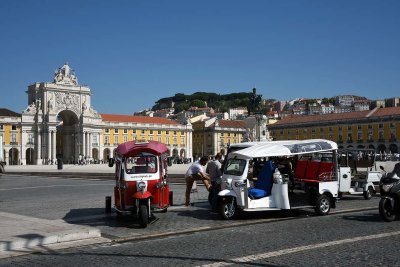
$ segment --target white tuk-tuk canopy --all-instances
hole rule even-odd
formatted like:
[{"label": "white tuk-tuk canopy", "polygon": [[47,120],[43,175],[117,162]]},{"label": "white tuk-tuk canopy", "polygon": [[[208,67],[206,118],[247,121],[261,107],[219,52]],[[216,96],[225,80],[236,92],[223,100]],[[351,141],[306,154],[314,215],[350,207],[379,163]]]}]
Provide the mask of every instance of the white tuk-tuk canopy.
[{"label": "white tuk-tuk canopy", "polygon": [[240,150],[233,152],[231,157],[238,156],[248,158],[268,157],[279,156],[288,156],[304,154],[337,150],[337,144],[333,141],[322,139],[312,139],[308,140],[296,140],[274,141],[259,143],[253,146]]}]

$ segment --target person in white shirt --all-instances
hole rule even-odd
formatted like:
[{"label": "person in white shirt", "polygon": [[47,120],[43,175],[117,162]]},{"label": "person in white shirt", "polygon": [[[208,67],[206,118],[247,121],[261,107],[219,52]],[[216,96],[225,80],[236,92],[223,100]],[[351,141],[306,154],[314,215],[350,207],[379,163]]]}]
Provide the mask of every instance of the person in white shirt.
[{"label": "person in white shirt", "polygon": [[201,180],[202,180],[207,190],[209,191],[211,186],[209,182],[210,178],[208,174],[204,172],[203,167],[207,164],[208,160],[208,156],[203,156],[200,160],[195,162],[190,166],[185,175],[186,186],[185,199],[185,206],[189,206],[190,204],[190,194],[194,181]]}]

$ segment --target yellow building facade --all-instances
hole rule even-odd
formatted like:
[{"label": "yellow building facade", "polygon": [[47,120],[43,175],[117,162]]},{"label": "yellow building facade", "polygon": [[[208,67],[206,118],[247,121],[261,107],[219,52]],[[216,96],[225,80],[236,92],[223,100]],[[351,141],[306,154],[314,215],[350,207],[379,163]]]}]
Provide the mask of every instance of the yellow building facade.
[{"label": "yellow building facade", "polygon": [[394,154],[399,153],[400,143],[399,145],[400,135],[400,107],[392,107],[388,108],[377,108],[373,110],[354,112],[304,116],[289,116],[273,124],[268,126],[274,140],[299,140],[319,138],[328,139],[337,142],[340,148],[356,147],[359,148],[370,148],[374,149],[379,153],[387,153]]},{"label": "yellow building facade", "polygon": [[193,123],[193,154],[196,159],[204,155],[211,157],[215,156],[219,152],[225,155],[229,146],[236,143],[241,143],[246,133],[245,121],[235,120],[220,120],[216,118],[200,121]]},{"label": "yellow building facade", "polygon": [[149,141],[153,140],[165,143],[169,150],[170,156],[186,158],[192,158],[192,125],[164,118],[153,117],[109,114],[99,114],[91,105],[91,88],[79,85],[75,72],[66,64],[55,71],[53,82],[36,83],[28,86],[28,106],[21,114],[5,109],[0,109],[0,160],[12,165],[21,164],[54,164],[57,160],[61,160],[65,163],[76,163],[80,157],[92,162],[106,162],[112,155],[118,145],[127,141]]}]

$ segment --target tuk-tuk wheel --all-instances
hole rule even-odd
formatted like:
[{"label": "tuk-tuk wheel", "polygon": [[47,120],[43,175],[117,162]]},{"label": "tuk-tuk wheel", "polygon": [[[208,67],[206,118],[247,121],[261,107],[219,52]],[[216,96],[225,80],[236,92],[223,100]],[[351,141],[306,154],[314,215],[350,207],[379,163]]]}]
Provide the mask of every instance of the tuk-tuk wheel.
[{"label": "tuk-tuk wheel", "polygon": [[139,223],[142,228],[146,228],[147,227],[149,218],[148,215],[147,205],[143,204],[142,203],[139,207]]},{"label": "tuk-tuk wheel", "polygon": [[331,200],[329,196],[325,195],[320,195],[317,200],[316,203],[315,210],[317,214],[321,215],[325,215],[329,214],[331,206]]},{"label": "tuk-tuk wheel", "polygon": [[370,188],[368,188],[366,192],[365,190],[363,193],[364,199],[369,200],[372,198],[373,194],[373,190]]},{"label": "tuk-tuk wheel", "polygon": [[227,198],[220,201],[219,208],[219,212],[222,218],[226,220],[233,219],[235,216],[237,212],[236,210],[236,206],[233,198]]},{"label": "tuk-tuk wheel", "polygon": [[382,219],[387,222],[391,222],[395,220],[396,218],[396,214],[392,207],[389,199],[385,198],[381,198],[380,202],[379,203],[379,212]]}]

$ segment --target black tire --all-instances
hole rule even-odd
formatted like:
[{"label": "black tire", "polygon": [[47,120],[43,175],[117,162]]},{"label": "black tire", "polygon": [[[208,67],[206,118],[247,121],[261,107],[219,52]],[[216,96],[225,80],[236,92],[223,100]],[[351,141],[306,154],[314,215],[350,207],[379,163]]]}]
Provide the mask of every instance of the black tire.
[{"label": "black tire", "polygon": [[379,212],[382,219],[387,222],[391,222],[395,220],[396,219],[396,215],[394,210],[390,203],[390,200],[386,198],[381,198],[380,202],[379,203]]},{"label": "black tire", "polygon": [[369,200],[372,198],[374,192],[373,191],[371,188],[368,188],[366,192],[365,190],[363,193],[364,199]]},{"label": "black tire", "polygon": [[233,198],[228,198],[221,200],[218,207],[219,213],[223,219],[228,220],[233,219],[235,216],[237,212],[236,205],[234,201],[233,200],[232,202]]},{"label": "black tire", "polygon": [[143,204],[142,203],[139,207],[139,224],[142,228],[146,228],[148,224],[149,219],[147,205]]},{"label": "black tire", "polygon": [[343,193],[342,192],[338,192],[338,197],[341,198],[343,197]]},{"label": "black tire", "polygon": [[3,166],[1,164],[0,166],[0,173],[4,173],[5,171]]},{"label": "black tire", "polygon": [[316,203],[315,210],[318,215],[325,215],[329,214],[332,205],[330,196],[325,195],[321,195],[317,198]]}]

